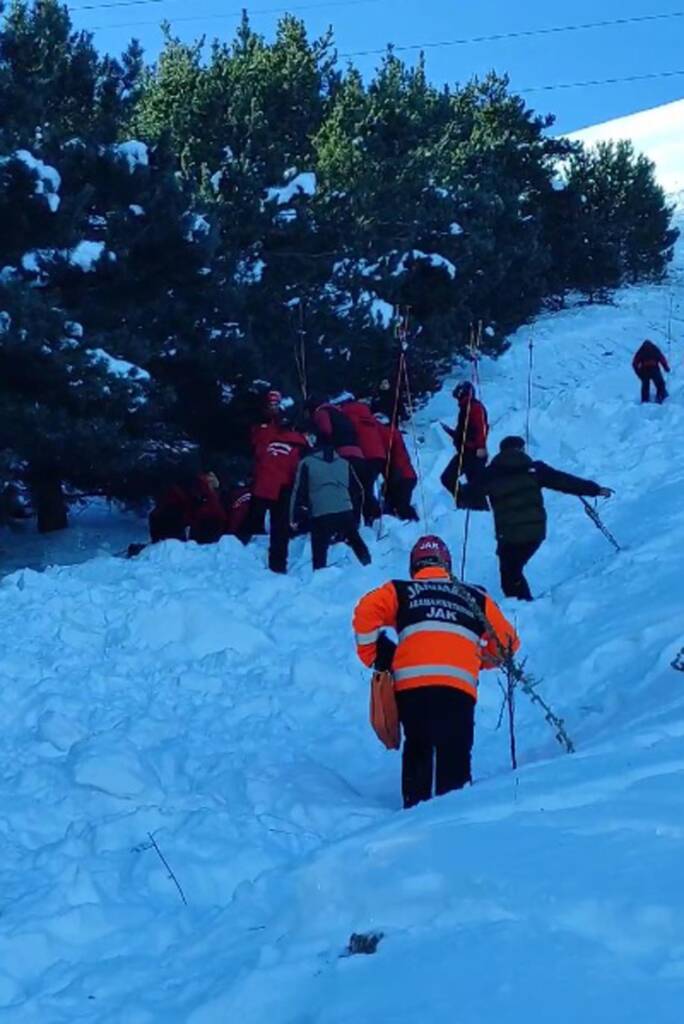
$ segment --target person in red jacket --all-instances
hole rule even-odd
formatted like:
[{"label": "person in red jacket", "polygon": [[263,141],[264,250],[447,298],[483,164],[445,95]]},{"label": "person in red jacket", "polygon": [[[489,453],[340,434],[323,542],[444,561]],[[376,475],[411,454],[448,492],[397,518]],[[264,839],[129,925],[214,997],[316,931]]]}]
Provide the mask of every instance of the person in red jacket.
[{"label": "person in red jacket", "polygon": [[249,538],[246,531],[248,525],[250,505],[252,496],[251,487],[243,484],[239,484],[229,489],[224,498],[224,506],[226,514],[225,534],[238,537],[243,543],[247,543]]},{"label": "person in red jacket", "polygon": [[193,515],[193,506],[190,493],[191,483],[188,479],[187,485],[182,482],[174,484],[158,496],[148,518],[150,537],[151,544],[155,544],[167,540],[173,539],[185,542],[187,538],[187,531]]},{"label": "person in red jacket", "polygon": [[452,393],[458,403],[459,412],[456,427],[452,429],[443,423],[442,427],[452,439],[456,453],[443,472],[441,478],[442,485],[454,496],[457,492],[457,485],[460,475],[464,475],[470,487],[470,507],[477,510],[488,510],[487,498],[480,493],[477,486],[487,465],[487,442],[489,430],[487,410],[483,403],[477,399],[472,383],[465,381],[457,385]]},{"label": "person in red jacket", "polygon": [[340,410],[354,426],[364,461],[360,477],[364,490],[363,514],[365,523],[370,526],[380,515],[380,506],[375,494],[376,481],[385,469],[386,455],[386,447],[380,426],[368,403],[351,399],[339,405]]},{"label": "person in red jacket", "polygon": [[657,402],[661,405],[667,396],[666,385],[661,371],[661,367],[669,374],[670,369],[668,362],[661,350],[652,341],[647,339],[643,343],[633,357],[632,365],[635,372],[641,381],[641,399],[642,403],[650,402],[650,388],[651,382],[655,385]]},{"label": "person in red jacket", "polygon": [[275,419],[268,423],[252,427],[251,437],[254,456],[254,466],[249,521],[244,534],[248,539],[264,521],[265,513],[269,511],[270,525],[269,568],[275,573],[286,573],[289,543],[289,510],[291,493],[301,455],[308,445],[306,436]]},{"label": "person in red jacket", "polygon": [[385,461],[386,476],[385,485],[385,508],[388,513],[409,521],[418,521],[419,517],[410,501],[417,482],[417,476],[413,466],[401,431],[398,426],[385,422],[378,415],[378,421],[381,431],[386,452]]},{"label": "person in red jacket", "polygon": [[357,526],[360,520],[362,503],[364,505],[367,486],[367,474],[365,458],[361,448],[356,426],[337,404],[311,397],[306,403],[306,407],[311,417],[311,424],[319,445],[332,446],[338,455],[350,463],[361,485],[358,495],[354,496],[354,512]]},{"label": "person in red jacket", "polygon": [[215,474],[210,472],[182,478],[161,494],[149,516],[150,539],[152,544],[171,539],[185,541],[189,539],[201,544],[218,542],[224,531],[226,519],[219,492],[219,481]]},{"label": "person in red jacket", "polygon": [[189,539],[199,544],[207,544],[216,543],[224,533],[226,524],[226,517],[220,495],[220,483],[215,473],[210,471],[198,475],[193,482],[190,489],[191,513],[189,528]]}]

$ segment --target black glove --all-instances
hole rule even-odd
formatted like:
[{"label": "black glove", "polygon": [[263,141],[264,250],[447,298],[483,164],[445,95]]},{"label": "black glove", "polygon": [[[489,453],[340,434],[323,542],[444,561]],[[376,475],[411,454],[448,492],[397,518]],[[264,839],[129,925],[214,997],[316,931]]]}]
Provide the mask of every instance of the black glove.
[{"label": "black glove", "polygon": [[378,638],[376,656],[374,666],[377,671],[391,671],[393,660],[397,645],[392,640],[388,638],[385,632],[381,631]]}]

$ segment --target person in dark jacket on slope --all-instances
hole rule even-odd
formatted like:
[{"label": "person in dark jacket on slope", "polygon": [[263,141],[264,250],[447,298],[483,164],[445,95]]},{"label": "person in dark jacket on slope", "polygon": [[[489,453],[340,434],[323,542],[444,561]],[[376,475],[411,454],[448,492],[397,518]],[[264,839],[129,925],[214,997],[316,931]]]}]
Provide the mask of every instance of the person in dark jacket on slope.
[{"label": "person in dark jacket on slope", "polygon": [[467,380],[457,385],[452,394],[457,399],[459,412],[455,430],[442,423],[443,430],[452,438],[456,453],[443,472],[441,478],[442,485],[454,496],[457,492],[457,485],[460,474],[465,475],[468,485],[468,508],[486,511],[488,507],[486,500],[477,487],[487,463],[487,441],[489,429],[487,410],[483,403],[476,397],[474,386]]},{"label": "person in dark jacket on slope", "polygon": [[539,548],[546,537],[547,518],[542,490],[546,488],[570,495],[593,497],[610,497],[613,491],[598,484],[555,469],[541,461],[533,461],[524,451],[524,438],[510,435],[501,441],[499,453],[486,469],[478,484],[488,496],[493,511],[503,593],[508,597],[531,601],[532,597],[523,569]]},{"label": "person in dark jacket on slope", "polygon": [[327,554],[330,543],[337,539],[343,541],[349,545],[360,562],[365,565],[370,563],[371,557],[367,547],[358,531],[354,510],[357,499],[354,491],[360,492],[361,486],[352,465],[338,454],[331,445],[321,445],[303,459],[298,468],[291,499],[290,520],[292,529],[296,529],[303,516],[307,514],[310,524],[313,570],[325,568],[327,564]]},{"label": "person in dark jacket on slope", "polygon": [[651,341],[647,339],[643,343],[633,357],[632,365],[635,372],[641,381],[641,403],[650,403],[650,384],[654,384],[656,391],[656,401],[661,405],[667,396],[667,391],[661,368],[670,373],[670,367],[667,360],[661,350]]}]

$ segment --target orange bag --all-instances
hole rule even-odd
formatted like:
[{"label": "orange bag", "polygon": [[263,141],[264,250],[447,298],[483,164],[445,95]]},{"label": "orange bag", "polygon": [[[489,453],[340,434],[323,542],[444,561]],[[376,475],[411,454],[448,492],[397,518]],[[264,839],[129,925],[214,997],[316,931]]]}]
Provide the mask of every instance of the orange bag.
[{"label": "orange bag", "polygon": [[371,681],[370,710],[370,722],[376,734],[385,747],[392,750],[399,750],[401,737],[399,718],[392,673],[386,671],[375,671]]}]

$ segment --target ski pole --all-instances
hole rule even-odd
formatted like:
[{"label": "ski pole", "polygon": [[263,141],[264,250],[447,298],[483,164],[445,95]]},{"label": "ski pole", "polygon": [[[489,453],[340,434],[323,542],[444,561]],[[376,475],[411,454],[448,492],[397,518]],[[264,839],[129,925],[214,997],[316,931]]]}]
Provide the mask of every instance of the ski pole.
[{"label": "ski pole", "polygon": [[515,683],[510,665],[508,665],[506,670],[507,680],[507,696],[509,727],[510,750],[512,769],[517,770],[517,757],[515,727]]},{"label": "ski pole", "polygon": [[616,550],[618,552],[623,550],[613,535],[604,524],[598,512],[584,497],[579,497],[582,503],[586,514]]},{"label": "ski pole", "polygon": [[464,536],[462,550],[461,568],[460,577],[462,581],[465,581],[465,575],[467,554],[467,550],[469,535],[470,516],[471,510],[467,509],[466,513],[464,531]]},{"label": "ski pole", "polygon": [[534,342],[533,335],[531,333],[529,343],[529,361],[527,383],[527,404],[526,427],[526,448],[529,449],[530,437],[530,428],[532,397],[532,381],[534,350]]}]

